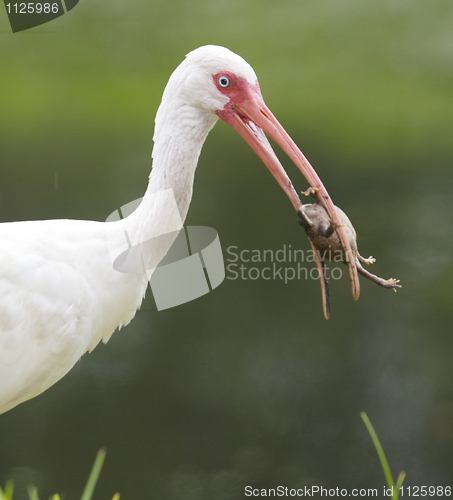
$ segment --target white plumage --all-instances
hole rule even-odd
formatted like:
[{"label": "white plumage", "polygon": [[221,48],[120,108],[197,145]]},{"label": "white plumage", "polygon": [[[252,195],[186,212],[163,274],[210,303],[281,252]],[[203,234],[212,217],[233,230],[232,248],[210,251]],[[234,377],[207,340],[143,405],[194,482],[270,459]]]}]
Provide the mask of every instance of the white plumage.
[{"label": "white plumage", "polygon": [[[204,140],[219,117],[237,129],[261,157],[287,193],[296,209],[301,205],[300,201],[259,126],[269,133],[290,154],[284,131],[263,103],[254,71],[242,58],[222,47],[206,46],[191,52],[170,77],[155,122],[153,166],[147,191],[138,209],[124,220],[110,223],[70,220],[56,220],[2,223],[0,230],[0,414],[44,391],[65,375],[85,352],[90,351],[102,340],[106,343],[115,329],[129,323],[142,303],[148,282],[146,273],[123,273],[113,268],[109,247],[123,242],[125,224],[132,246],[154,235],[168,232],[168,206],[155,193],[172,188],[182,221],[184,221],[191,201],[195,169]],[[171,244],[171,238],[155,248],[154,263],[162,259]],[[298,165],[305,175],[316,175],[305,166]],[[219,74],[228,78],[229,87],[222,88],[227,79],[220,80]],[[308,181],[324,190],[322,184],[313,182],[313,177]]]}]

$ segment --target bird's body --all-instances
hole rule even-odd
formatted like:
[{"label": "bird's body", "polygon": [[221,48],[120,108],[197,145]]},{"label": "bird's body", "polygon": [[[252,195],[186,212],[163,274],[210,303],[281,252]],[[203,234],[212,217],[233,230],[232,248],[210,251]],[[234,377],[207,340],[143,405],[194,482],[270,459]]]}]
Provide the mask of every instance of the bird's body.
[{"label": "bird's body", "polygon": [[84,353],[93,349],[102,338],[106,342],[117,327],[129,323],[142,301],[147,282],[146,275],[121,273],[114,271],[109,256],[103,223],[89,221],[52,220],[44,221],[5,223],[0,225],[0,239],[2,246],[0,257],[0,315],[1,321],[0,348],[0,412],[4,412],[19,403],[37,395],[63,377]]},{"label": "bird's body", "polygon": [[[261,127],[294,155],[293,143],[264,104],[254,71],[242,58],[222,47],[206,46],[193,51],[174,72],[167,85],[156,117],[153,156],[153,167],[147,191],[139,207],[125,219],[113,222],[57,220],[2,223],[0,229],[0,414],[44,391],[65,375],[84,353],[92,350],[102,339],[105,343],[115,330],[130,322],[142,302],[151,272],[165,255],[176,235],[174,224],[170,219],[168,199],[157,194],[170,191],[179,213],[180,223],[184,222],[192,196],[194,176],[200,152],[207,135],[219,117],[236,128],[263,160],[286,192],[296,209],[302,204],[263,133]],[[120,272],[112,264],[112,253],[124,243],[125,231],[131,246],[136,246],[158,235],[169,233],[170,237],[153,246],[152,263],[146,266],[146,272]],[[321,193],[327,193],[311,167],[297,164],[311,184],[315,181]]]}]

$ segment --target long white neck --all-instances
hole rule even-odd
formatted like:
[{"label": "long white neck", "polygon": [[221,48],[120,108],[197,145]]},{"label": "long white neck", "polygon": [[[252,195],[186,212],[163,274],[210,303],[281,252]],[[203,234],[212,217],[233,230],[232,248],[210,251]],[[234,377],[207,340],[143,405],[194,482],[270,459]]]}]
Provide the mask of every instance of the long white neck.
[{"label": "long white neck", "polygon": [[[195,107],[185,103],[183,99],[173,95],[171,99],[166,90],[156,117],[153,155],[153,166],[147,190],[139,207],[129,216],[123,220],[131,246],[133,246],[170,232],[180,229],[186,218],[192,196],[194,176],[202,146],[209,132],[217,121],[216,115],[202,108]],[[165,255],[174,238],[170,237],[153,249],[155,265]]]},{"label": "long white neck", "polygon": [[192,196],[194,178],[195,172],[202,147],[208,134],[218,119],[216,115],[204,109],[185,104],[183,100],[173,99],[169,102],[164,93],[164,98],[156,116],[155,125],[153,157],[153,168],[150,176],[149,185],[145,197],[150,193],[166,189],[172,188],[176,199],[182,220],[185,220]]}]

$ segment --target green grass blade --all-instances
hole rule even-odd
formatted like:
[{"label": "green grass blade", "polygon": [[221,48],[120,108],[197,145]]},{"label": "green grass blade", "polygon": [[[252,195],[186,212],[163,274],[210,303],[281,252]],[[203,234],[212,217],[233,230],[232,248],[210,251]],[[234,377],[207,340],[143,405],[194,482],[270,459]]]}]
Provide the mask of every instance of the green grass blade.
[{"label": "green grass blade", "polygon": [[395,485],[393,479],[386,457],[377,435],[368,417],[365,412],[361,412],[360,415],[366,426],[374,445],[379,457],[384,474],[386,478],[387,482],[389,488],[394,488]]},{"label": "green grass blade", "polygon": [[0,500],[12,500],[14,488],[13,483],[12,481],[7,481],[5,485],[5,487],[4,492],[0,486]]},{"label": "green grass blade", "polygon": [[12,481],[7,481],[7,482],[5,486],[4,497],[5,495],[5,500],[12,500],[13,496],[14,486]]},{"label": "green grass blade", "polygon": [[39,500],[37,489],[35,486],[30,485],[27,489],[30,500]]},{"label": "green grass blade", "polygon": [[400,472],[397,480],[396,487],[394,484],[392,475],[387,461],[382,447],[371,423],[365,412],[361,412],[361,417],[364,422],[371,437],[379,457],[389,488],[392,488],[393,493],[392,496],[393,500],[398,500],[400,488],[402,487],[406,474],[404,471]]},{"label": "green grass blade", "polygon": [[88,480],[85,488],[82,495],[81,500],[91,500],[94,490],[102,468],[105,459],[106,451],[105,449],[101,449],[97,454],[95,461]]},{"label": "green grass blade", "polygon": [[5,495],[7,500],[12,500],[13,496],[14,486],[12,481],[8,481],[5,486]]},{"label": "green grass blade", "polygon": [[405,471],[401,471],[398,477],[396,485],[396,491],[399,492],[399,491],[402,486],[406,475]]}]

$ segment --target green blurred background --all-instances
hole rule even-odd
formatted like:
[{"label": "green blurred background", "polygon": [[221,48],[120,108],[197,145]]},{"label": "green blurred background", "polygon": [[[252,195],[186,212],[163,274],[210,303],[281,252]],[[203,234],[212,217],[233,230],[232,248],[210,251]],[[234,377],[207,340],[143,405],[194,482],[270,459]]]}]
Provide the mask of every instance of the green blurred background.
[{"label": "green blurred background", "polygon": [[[70,13],[50,23],[12,35],[5,11],[0,10],[0,220],[5,221],[54,218],[105,219],[114,209],[144,194],[151,163],[153,120],[168,77],[187,52],[203,44],[224,45],[243,56],[255,69],[267,104],[316,168],[336,204],[346,211],[356,227],[361,254],[378,257],[372,271],[384,277],[400,277],[404,287],[396,294],[363,280],[360,301],[353,302],[346,272],[341,281],[331,281],[332,320],[323,319],[319,282],[310,280],[226,280],[216,291],[178,308],[157,312],[151,294],[131,324],[81,360],[62,381],[42,395],[0,416],[0,481],[15,479],[18,499],[25,498],[25,484],[35,482],[43,499],[55,492],[65,492],[68,500],[78,498],[97,450],[103,445],[109,450],[95,498],[109,498],[118,490],[124,499],[223,500],[244,498],[244,487],[305,486],[382,489],[385,478],[358,412],[366,410],[378,433],[394,473],[405,469],[408,485],[453,485],[452,297],[453,191],[453,5],[450,0],[317,0],[195,0],[83,0]],[[229,246],[257,250],[310,247],[287,198],[253,152],[231,128],[220,122],[209,135],[200,160],[187,224],[211,226],[218,231],[224,252]],[[298,191],[308,188],[304,179],[277,147],[278,153]]]}]

